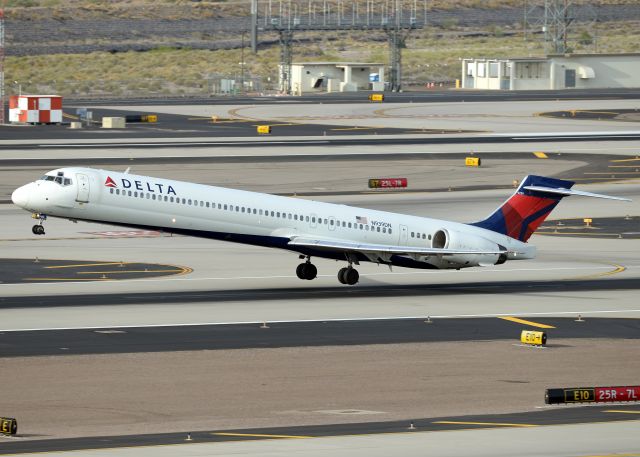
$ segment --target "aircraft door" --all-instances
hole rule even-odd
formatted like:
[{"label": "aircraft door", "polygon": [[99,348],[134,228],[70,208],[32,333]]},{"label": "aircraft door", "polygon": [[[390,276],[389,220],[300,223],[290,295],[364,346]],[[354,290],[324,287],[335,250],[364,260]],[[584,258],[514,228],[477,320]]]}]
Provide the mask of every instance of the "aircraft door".
[{"label": "aircraft door", "polygon": [[335,217],[329,217],[329,230],[334,232],[336,225]]},{"label": "aircraft door", "polygon": [[77,196],[76,201],[83,203],[89,202],[90,188],[90,184],[89,177],[84,174],[76,174],[77,182]]},{"label": "aircraft door", "polygon": [[399,245],[406,246],[408,242],[408,227],[404,225],[400,225],[400,232]]}]

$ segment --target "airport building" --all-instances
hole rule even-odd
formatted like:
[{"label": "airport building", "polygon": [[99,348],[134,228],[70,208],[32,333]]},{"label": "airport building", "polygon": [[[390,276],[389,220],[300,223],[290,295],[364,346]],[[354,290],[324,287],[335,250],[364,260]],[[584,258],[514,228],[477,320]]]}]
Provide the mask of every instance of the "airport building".
[{"label": "airport building", "polygon": [[576,54],[550,55],[545,57],[502,59],[463,59],[461,87],[467,89],[525,90],[562,89],[579,88],[583,89],[594,88],[640,88],[640,53],[629,53],[627,54]]},{"label": "airport building", "polygon": [[[320,62],[306,62],[302,63],[293,63],[291,67],[291,88],[293,94],[300,95],[304,93],[325,92],[352,92],[362,90],[383,91],[385,86],[384,73],[385,64],[379,63]],[[281,67],[280,74],[282,79],[283,72]],[[280,86],[283,87],[283,81],[280,81]]]}]

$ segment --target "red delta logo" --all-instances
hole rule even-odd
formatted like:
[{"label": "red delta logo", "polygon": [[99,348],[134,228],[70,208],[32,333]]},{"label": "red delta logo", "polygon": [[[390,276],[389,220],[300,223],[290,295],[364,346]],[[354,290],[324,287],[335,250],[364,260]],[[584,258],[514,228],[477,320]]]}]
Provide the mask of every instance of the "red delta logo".
[{"label": "red delta logo", "polygon": [[105,185],[106,187],[117,188],[117,184],[113,181],[113,179],[108,176],[105,182]]}]

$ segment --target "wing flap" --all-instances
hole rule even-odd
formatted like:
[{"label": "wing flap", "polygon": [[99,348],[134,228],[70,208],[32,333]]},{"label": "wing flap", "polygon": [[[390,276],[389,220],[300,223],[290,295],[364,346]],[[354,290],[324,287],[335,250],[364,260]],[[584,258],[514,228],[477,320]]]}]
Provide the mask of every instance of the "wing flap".
[{"label": "wing flap", "polygon": [[445,256],[450,255],[497,255],[510,253],[506,250],[489,250],[485,251],[477,250],[462,250],[401,246],[360,243],[337,240],[327,240],[298,237],[294,237],[287,243],[291,246],[311,247],[319,249],[334,250],[348,252],[375,253],[400,254],[428,255],[441,255]]}]

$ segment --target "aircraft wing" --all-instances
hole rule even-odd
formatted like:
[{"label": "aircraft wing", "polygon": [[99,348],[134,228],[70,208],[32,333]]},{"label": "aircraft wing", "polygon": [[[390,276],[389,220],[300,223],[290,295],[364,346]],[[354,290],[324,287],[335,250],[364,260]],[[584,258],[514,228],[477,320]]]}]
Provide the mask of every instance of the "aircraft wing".
[{"label": "aircraft wing", "polygon": [[467,250],[401,246],[361,243],[346,241],[316,239],[303,237],[294,237],[287,243],[291,246],[301,246],[334,251],[351,252],[360,252],[364,254],[372,254],[377,253],[392,254],[423,255],[427,256],[434,255],[495,255],[506,254],[510,251],[504,250]]}]

